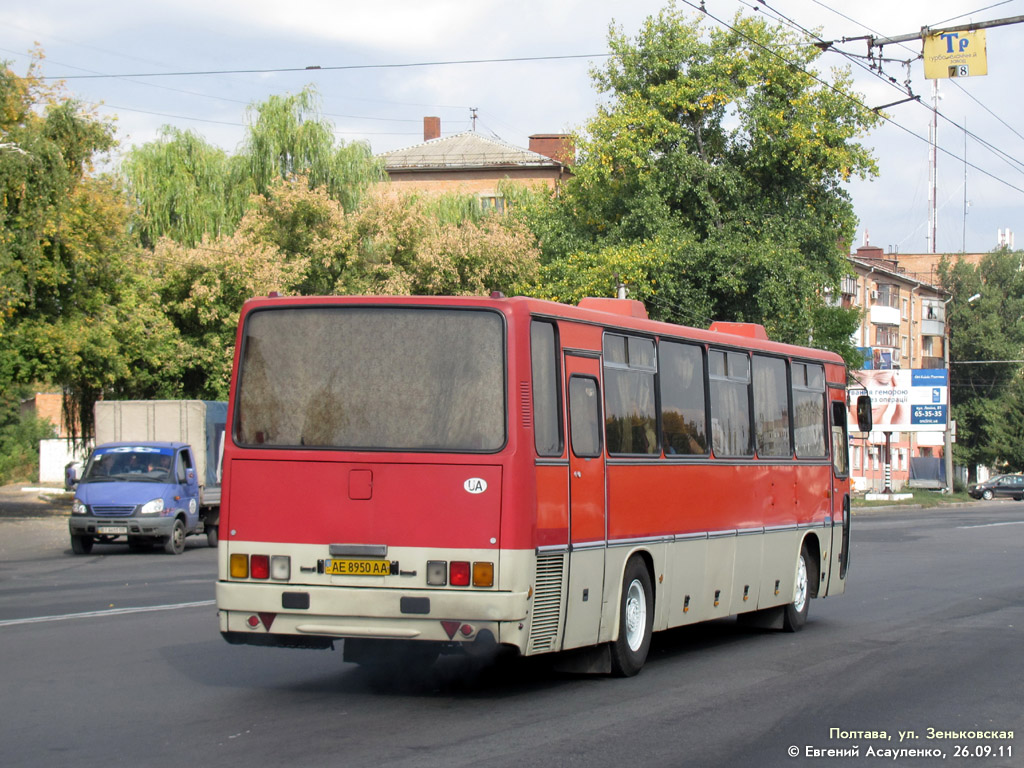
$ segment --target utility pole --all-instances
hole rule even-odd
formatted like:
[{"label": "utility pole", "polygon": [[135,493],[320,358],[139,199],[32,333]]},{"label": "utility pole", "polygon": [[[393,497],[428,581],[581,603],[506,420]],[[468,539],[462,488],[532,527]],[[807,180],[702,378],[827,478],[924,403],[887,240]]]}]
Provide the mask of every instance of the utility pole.
[{"label": "utility pole", "polygon": [[932,96],[933,108],[930,129],[929,172],[929,194],[928,251],[932,254],[937,254],[937,140],[939,91],[938,80],[932,80]]}]

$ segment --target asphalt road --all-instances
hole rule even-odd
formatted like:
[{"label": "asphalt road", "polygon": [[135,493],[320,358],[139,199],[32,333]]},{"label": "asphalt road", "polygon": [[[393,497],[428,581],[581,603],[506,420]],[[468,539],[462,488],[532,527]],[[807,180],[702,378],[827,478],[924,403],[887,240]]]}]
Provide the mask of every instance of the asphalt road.
[{"label": "asphalt road", "polygon": [[[431,670],[375,675],[342,661],[340,652],[230,647],[219,637],[214,605],[215,552],[198,536],[182,556],[129,552],[126,547],[97,545],[90,556],[72,555],[61,508],[0,515],[0,734],[0,763],[4,766],[331,766],[335,768],[397,766],[646,766],[945,765],[1024,766],[1024,558],[1024,504],[1002,501],[931,511],[877,512],[855,516],[850,583],[846,596],[813,601],[808,626],[795,635],[743,629],[730,620],[659,634],[643,673],[632,679],[577,676],[554,672],[543,658],[484,663],[444,657]],[[1014,731],[1010,737],[927,738],[935,732],[973,733]],[[946,756],[892,755],[898,749],[937,750]],[[835,758],[823,750],[856,750],[857,757]]]}]

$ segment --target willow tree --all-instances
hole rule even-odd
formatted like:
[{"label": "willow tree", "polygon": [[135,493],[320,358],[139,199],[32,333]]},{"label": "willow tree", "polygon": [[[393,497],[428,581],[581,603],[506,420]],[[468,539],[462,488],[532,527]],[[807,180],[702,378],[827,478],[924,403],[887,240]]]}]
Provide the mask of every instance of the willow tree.
[{"label": "willow tree", "polygon": [[161,236],[192,248],[204,238],[230,236],[241,220],[253,194],[266,195],[275,181],[294,181],[301,178],[312,188],[322,188],[349,211],[356,206],[369,185],[384,178],[383,168],[366,143],[335,141],[332,124],[319,112],[319,96],[311,86],[295,94],[273,96],[248,108],[249,123],[240,150],[233,155],[209,143],[197,134],[165,126],[156,140],[137,146],[129,152],[121,168],[139,211],[133,226],[147,247],[153,247]]},{"label": "willow tree", "polygon": [[157,140],[135,147],[127,155],[121,167],[139,211],[133,226],[145,246],[152,247],[162,236],[190,246],[197,244],[206,235],[217,237],[231,233],[241,218],[249,195],[255,188],[241,161],[192,132],[164,125]]},{"label": "willow tree", "polygon": [[[822,315],[843,313],[824,306],[826,288],[836,293],[846,268],[845,244],[851,242],[857,220],[845,182],[855,175],[865,177],[877,172],[871,153],[857,141],[879,120],[854,94],[849,71],[834,70],[827,79],[814,68],[822,53],[810,40],[758,18],[737,17],[728,28],[707,28],[701,20],[689,20],[672,7],[647,20],[634,39],[613,26],[608,39],[612,57],[592,75],[603,100],[577,140],[578,160],[555,205],[559,226],[546,226],[545,269],[573,275],[555,262],[583,252],[593,261],[609,255],[606,281],[610,291],[616,262],[649,265],[634,286],[658,317],[694,322],[693,316],[765,323],[776,339],[842,346],[857,323],[851,314],[836,325]],[[838,338],[820,338],[826,330]]]},{"label": "willow tree", "polygon": [[321,115],[319,95],[311,85],[296,94],[274,95],[263,102],[249,107],[249,126],[241,152],[256,192],[266,194],[275,180],[292,181],[302,176],[312,189],[322,187],[347,210],[354,209],[369,185],[385,178],[382,164],[374,158],[368,143],[336,141],[332,124]]}]

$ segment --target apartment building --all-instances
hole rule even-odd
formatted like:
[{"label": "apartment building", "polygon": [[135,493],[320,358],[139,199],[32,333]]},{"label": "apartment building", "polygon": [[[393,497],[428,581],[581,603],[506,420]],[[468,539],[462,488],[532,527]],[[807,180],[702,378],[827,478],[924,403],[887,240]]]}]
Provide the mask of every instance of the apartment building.
[{"label": "apartment building", "polygon": [[[896,257],[884,254],[881,248],[865,245],[849,258],[855,275],[844,279],[841,290],[843,305],[861,307],[864,311],[854,342],[864,352],[864,370],[945,369],[948,338],[945,311],[950,295],[935,285],[912,276]],[[869,491],[898,490],[911,485],[936,486],[936,481],[930,482],[917,475],[927,473],[926,468],[936,465],[943,456],[944,431],[876,431],[869,434],[856,434],[851,441],[851,467],[856,489]],[[911,483],[912,463],[916,474]]]}]

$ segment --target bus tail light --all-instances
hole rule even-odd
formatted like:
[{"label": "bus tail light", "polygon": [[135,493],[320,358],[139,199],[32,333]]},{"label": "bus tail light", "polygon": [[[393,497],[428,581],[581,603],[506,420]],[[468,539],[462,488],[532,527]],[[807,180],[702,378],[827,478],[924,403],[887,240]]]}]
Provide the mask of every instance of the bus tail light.
[{"label": "bus tail light", "polygon": [[271,579],[279,581],[290,581],[290,556],[248,555],[234,552],[230,557],[230,577],[236,579],[245,579],[249,578],[262,580]]},{"label": "bus tail light", "polygon": [[472,582],[474,587],[492,587],[494,584],[494,567],[492,562],[473,562]]},{"label": "bus tail light", "polygon": [[444,586],[448,585],[462,587],[469,586],[485,588],[494,586],[494,562],[479,562],[455,561],[449,563],[445,561],[427,561],[426,582],[428,586]]},{"label": "bus tail light", "polygon": [[290,579],[290,557],[286,556],[271,556],[270,571],[271,578],[275,580],[286,581]]},{"label": "bus tail light", "polygon": [[244,554],[236,554],[230,555],[230,574],[232,578],[239,579],[244,579],[248,578],[249,572],[249,563],[248,556]]},{"label": "bus tail light", "polygon": [[250,559],[251,578],[264,580],[269,578],[270,574],[270,557],[267,555],[253,555]]},{"label": "bus tail light", "polygon": [[444,561],[427,561],[427,570],[426,583],[430,586],[445,586],[447,583],[447,563]]},{"label": "bus tail light", "polygon": [[451,563],[450,568],[450,582],[452,586],[469,586],[470,582],[470,563],[463,561],[456,561]]}]

